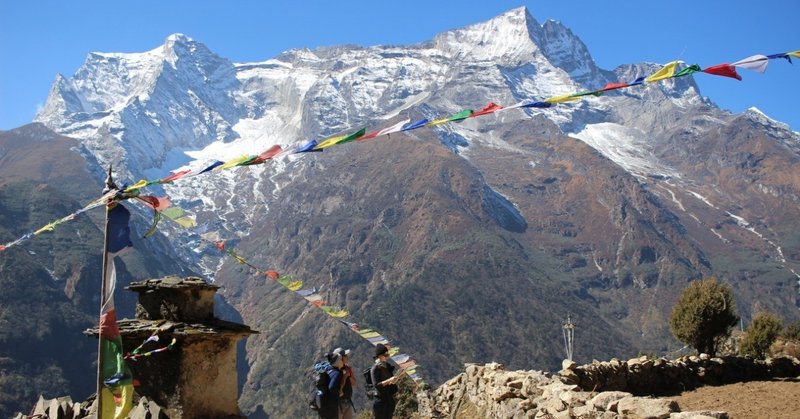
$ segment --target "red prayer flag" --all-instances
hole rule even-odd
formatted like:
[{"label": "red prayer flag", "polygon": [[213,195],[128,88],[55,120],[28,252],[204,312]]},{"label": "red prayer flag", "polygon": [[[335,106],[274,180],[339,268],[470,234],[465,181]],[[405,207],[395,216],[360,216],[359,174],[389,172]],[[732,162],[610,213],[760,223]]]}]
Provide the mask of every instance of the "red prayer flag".
[{"label": "red prayer flag", "polygon": [[729,64],[721,64],[703,69],[702,71],[706,73],[721,76],[727,77],[734,78],[741,81],[742,77],[738,74],[735,67]]},{"label": "red prayer flag", "polygon": [[609,83],[602,89],[599,91],[605,91],[628,87],[629,85],[625,83]]},{"label": "red prayer flag", "polygon": [[381,130],[377,130],[372,132],[371,132],[357,139],[356,141],[362,141],[370,139],[377,137],[380,131]]},{"label": "red prayer flag", "polygon": [[490,102],[482,109],[478,111],[473,112],[470,116],[471,117],[475,117],[492,113],[503,108],[502,106],[492,102]]},{"label": "red prayer flag", "polygon": [[183,170],[185,171],[181,171],[173,173],[167,177],[160,180],[161,181],[158,182],[162,184],[171,182],[185,175],[191,171],[192,170]]},{"label": "red prayer flag", "polygon": [[267,277],[273,280],[277,280],[280,276],[278,272],[276,271],[266,271],[265,274]]},{"label": "red prayer flag", "polygon": [[217,241],[219,242],[215,242],[214,244],[219,250],[224,251],[225,249],[225,245],[224,241]]},{"label": "red prayer flag", "polygon": [[273,146],[256,157],[255,161],[262,162],[263,162],[272,158],[276,155],[282,151],[282,149],[280,145],[275,145]]},{"label": "red prayer flag", "polygon": [[137,198],[148,206],[157,211],[162,211],[172,205],[167,196],[162,197],[148,196],[139,196]]}]

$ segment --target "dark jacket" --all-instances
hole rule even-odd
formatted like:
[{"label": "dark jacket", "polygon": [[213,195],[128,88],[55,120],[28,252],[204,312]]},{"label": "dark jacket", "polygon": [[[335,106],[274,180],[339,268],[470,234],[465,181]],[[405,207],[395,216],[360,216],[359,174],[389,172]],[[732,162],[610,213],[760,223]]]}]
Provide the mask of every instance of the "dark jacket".
[{"label": "dark jacket", "polygon": [[395,384],[384,386],[379,385],[379,383],[388,379],[394,375],[394,368],[392,365],[384,362],[374,364],[371,370],[371,378],[374,386],[377,391],[377,395],[376,398],[384,400],[388,399],[392,399],[397,392],[399,387]]}]

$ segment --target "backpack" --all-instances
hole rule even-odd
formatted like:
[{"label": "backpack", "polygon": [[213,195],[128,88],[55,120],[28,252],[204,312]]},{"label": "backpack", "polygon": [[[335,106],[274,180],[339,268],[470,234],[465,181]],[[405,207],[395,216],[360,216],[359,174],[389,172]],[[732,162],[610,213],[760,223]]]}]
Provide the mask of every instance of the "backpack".
[{"label": "backpack", "polygon": [[323,401],[329,394],[329,389],[328,387],[330,378],[327,371],[331,365],[326,361],[320,361],[315,364],[313,368],[313,376],[314,388],[309,402],[309,406],[312,410],[319,411],[322,407]]},{"label": "backpack", "polygon": [[364,379],[366,394],[368,399],[372,399],[377,396],[378,393],[372,381],[372,372],[374,365],[364,370],[362,374]]}]

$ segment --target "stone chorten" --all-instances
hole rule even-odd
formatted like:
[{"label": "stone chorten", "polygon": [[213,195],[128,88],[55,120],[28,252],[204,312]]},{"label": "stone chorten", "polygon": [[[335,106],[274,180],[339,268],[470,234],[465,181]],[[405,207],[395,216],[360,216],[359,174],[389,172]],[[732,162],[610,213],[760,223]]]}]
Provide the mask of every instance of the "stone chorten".
[{"label": "stone chorten", "polygon": [[236,342],[256,332],[246,325],[224,321],[214,317],[214,295],[219,287],[205,282],[202,278],[191,277],[183,279],[174,276],[133,282],[126,288],[139,294],[135,320],[126,319],[118,321],[120,331],[126,352],[132,351],[154,333],[159,334],[158,344],[149,343],[143,348],[142,352],[165,346],[175,338],[176,342],[172,350],[158,353],[128,363],[138,384],[136,394],[160,405],[168,418],[203,418],[242,417],[238,408],[237,351]]}]

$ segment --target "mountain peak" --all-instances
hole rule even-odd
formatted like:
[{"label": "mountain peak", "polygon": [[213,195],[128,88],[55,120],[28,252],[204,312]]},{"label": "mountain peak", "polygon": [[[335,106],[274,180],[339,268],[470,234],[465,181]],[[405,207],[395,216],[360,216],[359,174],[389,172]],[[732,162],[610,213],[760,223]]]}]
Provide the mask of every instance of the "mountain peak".
[{"label": "mountain peak", "polygon": [[499,59],[509,64],[520,64],[530,61],[533,53],[538,50],[538,34],[541,30],[541,26],[528,11],[526,7],[520,7],[508,11],[487,21],[439,34],[434,38],[435,46],[457,58],[464,58],[468,56],[472,59],[483,61],[488,60],[495,61]]}]

